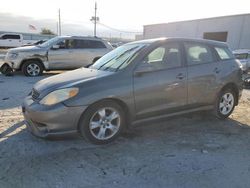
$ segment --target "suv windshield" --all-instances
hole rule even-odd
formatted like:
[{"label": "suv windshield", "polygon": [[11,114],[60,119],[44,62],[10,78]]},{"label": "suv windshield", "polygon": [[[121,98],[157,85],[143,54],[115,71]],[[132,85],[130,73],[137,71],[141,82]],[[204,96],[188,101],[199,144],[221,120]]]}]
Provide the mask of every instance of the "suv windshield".
[{"label": "suv windshield", "polygon": [[49,47],[59,40],[61,37],[55,37],[43,43],[38,45],[39,47],[43,47],[44,48],[45,47]]},{"label": "suv windshield", "polygon": [[116,49],[105,55],[93,64],[90,68],[101,70],[113,71],[117,71],[126,67],[134,58],[138,53],[140,49],[141,49],[147,45],[145,44],[140,44],[130,44],[121,46]]}]

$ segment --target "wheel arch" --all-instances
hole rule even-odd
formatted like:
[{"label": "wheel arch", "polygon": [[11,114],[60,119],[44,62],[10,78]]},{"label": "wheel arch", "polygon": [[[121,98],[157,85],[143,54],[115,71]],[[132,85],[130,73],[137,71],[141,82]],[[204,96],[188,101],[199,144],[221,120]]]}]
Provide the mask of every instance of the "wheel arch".
[{"label": "wheel arch", "polygon": [[19,69],[20,70],[22,70],[23,65],[27,62],[30,61],[36,61],[40,63],[43,67],[44,71],[45,69],[45,67],[42,60],[39,58],[31,58],[29,59],[24,59],[21,63]]}]

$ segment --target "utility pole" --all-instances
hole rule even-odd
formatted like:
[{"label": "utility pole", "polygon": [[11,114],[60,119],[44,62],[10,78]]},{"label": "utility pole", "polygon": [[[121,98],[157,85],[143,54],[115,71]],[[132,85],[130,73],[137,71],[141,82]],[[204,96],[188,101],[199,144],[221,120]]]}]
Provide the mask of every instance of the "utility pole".
[{"label": "utility pole", "polygon": [[58,26],[59,26],[58,30],[59,32],[59,36],[61,36],[61,20],[60,7],[59,9],[59,15],[58,20],[59,18]]},{"label": "utility pole", "polygon": [[56,33],[58,36],[58,22],[56,22]]},{"label": "utility pole", "polygon": [[99,17],[97,17],[97,4],[95,1],[95,11],[94,16],[91,16],[93,17],[89,20],[92,21],[94,24],[94,37],[96,37],[96,27],[98,20],[99,22]]},{"label": "utility pole", "polygon": [[95,13],[94,26],[94,35],[96,38],[96,26],[97,16],[96,18],[97,10],[97,3],[95,1]]}]

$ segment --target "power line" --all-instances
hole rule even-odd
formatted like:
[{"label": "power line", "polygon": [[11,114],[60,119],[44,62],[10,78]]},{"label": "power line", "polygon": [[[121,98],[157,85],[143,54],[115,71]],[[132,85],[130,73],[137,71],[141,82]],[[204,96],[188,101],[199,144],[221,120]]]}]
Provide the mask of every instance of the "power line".
[{"label": "power line", "polygon": [[111,30],[112,30],[122,33],[127,33],[136,34],[140,34],[143,32],[133,31],[128,31],[122,30],[115,28],[112,27],[102,23],[98,22],[98,24]]}]

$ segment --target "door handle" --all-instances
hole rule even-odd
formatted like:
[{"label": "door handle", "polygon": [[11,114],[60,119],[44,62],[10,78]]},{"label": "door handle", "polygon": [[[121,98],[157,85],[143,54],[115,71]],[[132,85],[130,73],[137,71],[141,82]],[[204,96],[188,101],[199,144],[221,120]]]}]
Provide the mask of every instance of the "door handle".
[{"label": "door handle", "polygon": [[183,73],[179,73],[176,77],[178,79],[182,80],[185,76],[184,77]]},{"label": "door handle", "polygon": [[216,74],[220,73],[220,70],[217,66],[214,70],[214,71]]}]

